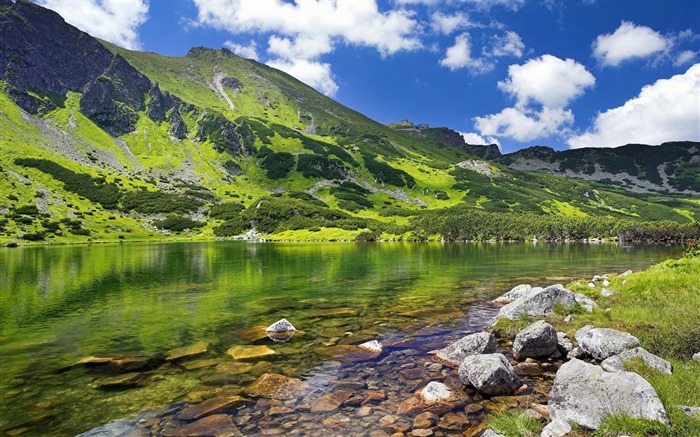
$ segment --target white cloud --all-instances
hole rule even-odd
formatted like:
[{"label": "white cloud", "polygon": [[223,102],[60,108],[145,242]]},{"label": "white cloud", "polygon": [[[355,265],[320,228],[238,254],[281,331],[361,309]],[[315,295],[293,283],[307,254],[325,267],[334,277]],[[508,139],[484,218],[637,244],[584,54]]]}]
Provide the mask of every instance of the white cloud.
[{"label": "white cloud", "polygon": [[[526,3],[526,0],[450,0],[450,2],[465,5],[471,5],[479,9],[487,10],[493,7],[502,6],[513,11],[516,11]],[[396,3],[404,5],[414,5],[419,4],[431,6],[444,2],[444,0],[397,0]]]},{"label": "white cloud", "polygon": [[468,68],[475,72],[484,72],[492,69],[494,66],[483,58],[472,58],[471,53],[471,44],[469,34],[464,33],[459,35],[455,39],[455,44],[447,49],[444,57],[440,59],[439,64],[452,70],[463,68]]},{"label": "white cloud", "polygon": [[550,108],[562,108],[567,106],[570,101],[583,94],[586,88],[593,86],[595,82],[594,76],[581,64],[571,59],[563,60],[551,55],[545,55],[531,60],[522,65],[511,65],[508,70],[508,79],[498,83],[500,89],[516,98],[518,107],[525,107],[531,102],[536,102]]},{"label": "white cloud", "polygon": [[135,50],[141,49],[137,28],[147,20],[149,7],[147,0],[82,0],[79,4],[71,0],[37,0],[40,5],[53,10],[58,13],[69,23],[95,37],[103,39],[125,48]]},{"label": "white cloud", "polygon": [[497,136],[510,138],[523,142],[550,136],[559,133],[574,121],[574,117],[572,111],[559,108],[553,108],[544,107],[538,112],[524,109],[511,107],[505,109],[499,113],[481,117],[474,117],[474,124],[481,134],[487,136]]},{"label": "white cloud", "polygon": [[431,27],[437,32],[447,35],[451,34],[457,30],[473,27],[480,27],[482,26],[471,21],[468,15],[462,12],[458,12],[454,14],[445,14],[441,11],[437,11],[431,15]]},{"label": "white cloud", "polygon": [[627,101],[624,105],[598,114],[591,129],[584,134],[570,138],[568,142],[572,148],[591,147],[612,147],[632,143],[659,144],[667,141],[684,140],[700,141],[700,64],[694,64],[683,74],[676,75],[668,79],[661,79],[643,88],[637,97]]},{"label": "white cloud", "polygon": [[691,50],[685,50],[678,54],[674,62],[674,66],[681,66],[693,62],[699,53]]},{"label": "white cloud", "polygon": [[224,42],[224,46],[231,50],[237,55],[244,58],[250,59],[259,60],[259,57],[257,51],[257,45],[255,41],[251,40],[248,45],[243,45],[239,44],[229,41]]},{"label": "white cloud", "polygon": [[525,46],[520,37],[515,31],[508,31],[504,36],[494,36],[493,45],[489,54],[495,57],[501,57],[510,56],[519,58],[522,57]]},{"label": "white cloud", "polygon": [[496,138],[492,137],[487,137],[485,138],[480,135],[476,133],[471,132],[467,133],[463,132],[458,132],[464,139],[467,144],[474,145],[485,145],[496,144],[500,149],[500,142]]},{"label": "white cloud", "polygon": [[413,13],[402,9],[380,12],[375,1],[359,1],[339,2],[323,0],[297,0],[293,3],[277,0],[261,1],[227,0],[214,1],[202,0],[193,0],[198,9],[198,23],[234,33],[257,32],[269,32],[295,38],[301,35],[307,41],[314,41],[320,38],[338,38],[347,43],[376,48],[382,55],[388,55],[405,50],[413,50],[421,47],[421,43],[415,35],[418,29],[418,22],[413,18]]},{"label": "white cloud", "polygon": [[300,80],[310,86],[317,89],[324,94],[332,97],[336,94],[339,88],[333,78],[332,72],[329,64],[319,62],[300,59],[296,59],[290,60],[286,59],[277,59],[267,62],[267,65],[281,70]]},{"label": "white cloud", "polygon": [[630,22],[623,21],[620,26],[614,33],[610,34],[599,35],[593,45],[593,53],[604,65],[616,67],[626,60],[644,58],[666,50],[672,45],[672,39],[666,38],[659,33],[646,26],[638,26]]}]

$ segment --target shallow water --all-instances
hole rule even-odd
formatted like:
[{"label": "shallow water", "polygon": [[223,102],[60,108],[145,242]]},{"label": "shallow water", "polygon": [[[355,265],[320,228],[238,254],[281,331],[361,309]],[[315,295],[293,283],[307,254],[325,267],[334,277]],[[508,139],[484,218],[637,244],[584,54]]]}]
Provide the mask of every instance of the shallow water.
[{"label": "shallow water", "polygon": [[[412,369],[430,368],[429,351],[480,328],[495,308],[482,304],[520,283],[546,286],[575,278],[642,268],[681,253],[677,246],[623,246],[611,244],[525,244],[357,243],[271,244],[236,242],[207,242],[0,249],[0,431],[9,435],[77,435],[117,419],[153,409],[176,409],[222,393],[241,392],[264,370],[296,377],[306,382],[305,400],[266,403],[250,402],[235,408],[236,423],[247,436],[271,432],[286,422],[285,432],[303,435],[329,417],[308,413],[308,400],[341,386],[358,391],[357,379],[362,379],[365,391],[384,390],[384,399],[371,403],[370,413],[352,425],[367,430],[428,377],[451,379],[446,370],[435,366],[421,375]],[[140,386],[132,388],[98,388],[109,378],[119,374],[73,364],[85,356],[136,355],[154,358],[147,369],[139,369]],[[356,344],[368,339],[413,342],[368,363],[336,363],[319,354],[318,349],[340,344]],[[254,370],[236,374],[224,372],[215,364],[235,362],[225,351],[235,344],[267,345],[278,353]],[[248,328],[270,324],[285,316],[302,332],[283,344],[246,336]],[[210,342],[208,353],[181,362],[163,362],[168,351],[202,341]],[[152,429],[162,430],[163,420],[143,416],[140,424],[153,420]],[[349,417],[362,408],[360,404],[337,410]],[[340,425],[334,433],[357,433]],[[135,420],[112,428],[135,426]],[[187,366],[188,362],[204,359],[209,361]],[[278,414],[266,414],[272,406]]]}]

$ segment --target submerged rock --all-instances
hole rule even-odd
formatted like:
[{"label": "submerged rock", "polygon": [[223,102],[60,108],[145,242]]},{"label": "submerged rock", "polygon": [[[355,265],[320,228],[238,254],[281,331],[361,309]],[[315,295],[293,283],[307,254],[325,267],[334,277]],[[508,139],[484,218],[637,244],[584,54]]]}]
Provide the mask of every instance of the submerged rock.
[{"label": "submerged rock", "polygon": [[558,339],[556,330],[552,325],[542,320],[532,324],[518,333],[515,338],[513,344],[513,353],[516,359],[546,357],[552,354],[557,348]]},{"label": "submerged rock", "polygon": [[84,365],[90,367],[99,367],[104,366],[110,370],[125,371],[129,372],[142,370],[148,368],[153,368],[158,364],[153,357],[137,355],[130,356],[89,356],[80,359],[75,365]]},{"label": "submerged rock", "polygon": [[601,367],[608,372],[620,372],[625,370],[624,367],[625,362],[635,359],[640,359],[648,366],[668,375],[672,375],[672,366],[670,362],[650,353],[641,347],[635,347],[637,348],[626,350],[619,354],[607,358],[600,363]]},{"label": "submerged rock", "polygon": [[209,349],[210,343],[206,341],[201,341],[197,343],[192,345],[174,349],[170,351],[166,357],[166,361],[175,361],[199,355],[206,353]]},{"label": "submerged rock", "polygon": [[231,409],[246,402],[246,399],[235,395],[233,396],[225,396],[208,399],[196,405],[191,406],[184,409],[177,415],[178,419],[188,421],[199,419],[205,416]]},{"label": "submerged rock", "polygon": [[375,340],[371,340],[358,345],[358,347],[365,349],[373,353],[381,354],[383,351],[383,347],[381,343],[379,341]]},{"label": "submerged rock", "polygon": [[595,359],[599,360],[603,360],[611,356],[619,354],[626,350],[637,347],[641,344],[638,339],[629,333],[619,331],[609,328],[596,328],[590,325],[586,325],[575,332],[575,338],[581,350]]},{"label": "submerged rock", "polygon": [[276,354],[276,352],[267,346],[261,345],[263,346],[236,345],[228,349],[227,353],[232,357],[237,360],[243,360],[254,359]]},{"label": "submerged rock", "polygon": [[331,412],[337,410],[349,397],[350,399],[351,394],[342,390],[340,390],[335,392],[329,393],[318,398],[311,404],[311,412],[317,413],[322,412]]},{"label": "submerged rock", "polygon": [[481,393],[492,395],[511,394],[523,384],[510,363],[503,354],[497,353],[493,354],[484,354],[468,356],[463,361],[459,368],[458,372],[460,380],[465,384],[474,386]]},{"label": "submerged rock", "polygon": [[128,374],[119,375],[114,377],[102,379],[91,385],[94,388],[102,389],[115,388],[129,388],[138,387],[144,385],[145,378],[143,374],[139,373],[126,373]]},{"label": "submerged rock", "polygon": [[599,366],[589,364],[577,359],[573,359],[563,365],[558,371],[549,395],[549,408],[552,419],[575,423],[588,429],[598,429],[603,416],[607,414],[625,414],[631,417],[658,421],[669,425],[669,420],[662,403],[652,386],[643,378],[635,373],[629,372],[608,373]]},{"label": "submerged rock", "polygon": [[479,354],[487,354],[495,352],[497,344],[494,335],[490,333],[482,332],[466,336],[444,348],[438,351],[435,357],[439,360],[453,367],[458,367],[467,356]]},{"label": "submerged rock", "polygon": [[277,374],[266,373],[262,375],[246,389],[243,391],[247,396],[268,398],[273,399],[291,399],[300,396],[307,387],[301,380]]},{"label": "submerged rock", "polygon": [[468,399],[459,392],[453,390],[445,384],[435,381],[431,382],[404,401],[398,407],[397,414],[412,416],[425,412],[435,413],[439,415],[465,405]]},{"label": "submerged rock", "polygon": [[314,352],[327,358],[345,363],[354,363],[371,360],[377,358],[380,354],[380,352],[359,346],[351,345],[337,345],[335,346],[318,348],[314,349]]},{"label": "submerged rock", "polygon": [[216,414],[201,419],[194,422],[173,430],[166,430],[161,434],[165,437],[238,437],[243,435],[233,422],[232,416],[224,414]]}]

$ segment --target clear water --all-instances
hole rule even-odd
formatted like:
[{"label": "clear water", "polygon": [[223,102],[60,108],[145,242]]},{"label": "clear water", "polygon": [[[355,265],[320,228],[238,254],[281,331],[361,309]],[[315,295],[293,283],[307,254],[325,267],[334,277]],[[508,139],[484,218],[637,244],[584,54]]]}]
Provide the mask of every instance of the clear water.
[{"label": "clear water", "polygon": [[[189,371],[170,363],[150,372],[146,386],[122,390],[107,390],[92,388],[103,376],[74,363],[83,357],[115,354],[162,356],[172,349],[205,340],[213,345],[207,357],[232,362],[226,351],[231,345],[243,343],[239,331],[258,325],[268,325],[285,316],[304,333],[285,343],[267,343],[280,354],[273,364],[277,371],[310,380],[321,378],[329,363],[313,349],[334,344],[349,336],[381,339],[409,334],[432,324],[459,330],[470,320],[478,320],[478,305],[523,282],[544,286],[576,278],[641,268],[679,254],[681,249],[673,246],[623,246],[611,244],[522,244],[360,243],[268,244],[237,242],[104,245],[0,249],[0,431],[9,435],[76,435],[113,420],[151,408],[194,399],[192,393],[211,389],[212,367]],[[465,315],[464,320],[454,316],[415,310],[436,308],[460,309]],[[243,375],[235,384],[245,387],[255,377]]]}]

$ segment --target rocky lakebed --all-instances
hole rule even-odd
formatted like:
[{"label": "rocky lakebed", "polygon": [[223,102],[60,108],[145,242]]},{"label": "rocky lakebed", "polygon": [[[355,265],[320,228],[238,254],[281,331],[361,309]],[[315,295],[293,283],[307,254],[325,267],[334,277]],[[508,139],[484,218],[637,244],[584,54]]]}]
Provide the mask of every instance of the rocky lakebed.
[{"label": "rocky lakebed", "polygon": [[[68,372],[80,368],[90,375],[92,389],[123,394],[174,375],[189,374],[198,383],[170,405],[144,409],[141,413],[94,428],[80,436],[229,436],[320,435],[415,436],[499,436],[485,425],[486,416],[512,409],[546,424],[541,436],[565,436],[574,424],[595,431],[604,415],[621,413],[668,424],[669,419],[654,389],[642,376],[625,370],[624,363],[634,358],[664,373],[674,372],[669,362],[642,349],[639,340],[628,333],[588,325],[575,331],[572,339],[542,319],[558,307],[592,310],[599,305],[594,300],[555,284],[541,289],[523,283],[491,302],[472,305],[467,313],[452,307],[431,307],[409,313],[403,330],[385,329],[379,324],[354,331],[343,321],[345,315],[357,315],[353,308],[316,309],[319,320],[324,319],[317,336],[323,342],[301,348],[314,326],[293,326],[294,320],[283,319],[271,324],[255,326],[230,334],[234,344],[199,341],[170,351],[162,356],[120,355],[87,356],[62,370]],[[520,320],[526,316],[532,323],[513,337],[496,337],[490,330],[499,319]],[[606,277],[595,277],[589,285],[603,296],[609,295]],[[8,435],[38,432],[37,425],[28,422],[8,430]],[[309,369],[299,364],[310,355],[320,362]],[[687,407],[687,415],[698,415],[700,409]]]}]

